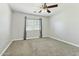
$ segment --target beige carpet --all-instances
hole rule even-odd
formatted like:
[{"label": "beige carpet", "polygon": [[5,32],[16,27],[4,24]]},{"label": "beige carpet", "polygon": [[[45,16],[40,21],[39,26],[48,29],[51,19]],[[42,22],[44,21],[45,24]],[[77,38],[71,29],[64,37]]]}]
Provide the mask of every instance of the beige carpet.
[{"label": "beige carpet", "polygon": [[5,52],[3,55],[4,56],[77,56],[78,55],[79,57],[79,48],[65,43],[59,41],[49,38],[40,38],[42,39],[38,39],[24,40],[18,40],[13,42]]}]

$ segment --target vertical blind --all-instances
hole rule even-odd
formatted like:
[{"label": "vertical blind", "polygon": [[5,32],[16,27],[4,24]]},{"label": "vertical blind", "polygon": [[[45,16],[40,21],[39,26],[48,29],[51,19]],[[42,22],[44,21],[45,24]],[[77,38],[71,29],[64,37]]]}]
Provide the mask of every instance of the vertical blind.
[{"label": "vertical blind", "polygon": [[27,28],[25,29],[29,31],[30,30],[40,30],[40,20],[33,20],[35,19],[31,20],[33,19],[28,19],[26,22],[26,26]]}]

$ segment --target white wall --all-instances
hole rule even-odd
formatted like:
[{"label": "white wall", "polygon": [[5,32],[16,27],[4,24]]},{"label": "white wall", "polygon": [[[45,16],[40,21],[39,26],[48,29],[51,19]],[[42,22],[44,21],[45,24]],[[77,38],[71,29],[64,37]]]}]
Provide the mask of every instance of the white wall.
[{"label": "white wall", "polygon": [[10,24],[11,16],[11,12],[9,7],[8,4],[2,4],[4,3],[0,4],[0,54],[2,51],[7,45],[11,40],[10,37]]},{"label": "white wall", "polygon": [[[42,17],[43,21],[42,19],[43,25],[43,37],[47,37],[48,32],[47,34],[48,30],[48,18],[47,17],[38,16],[26,14],[19,12],[15,12],[17,11],[13,12],[13,16],[12,19],[13,17],[12,24],[12,30],[11,34],[12,32],[11,36],[12,34],[12,39],[19,39],[23,38],[24,32],[24,19],[25,21],[24,17],[27,16],[27,18],[30,18],[35,19],[33,18],[38,19],[41,17]],[[28,35],[28,36],[32,36],[33,34],[37,37],[38,30],[35,34],[35,32],[30,32],[33,33]]]},{"label": "white wall", "polygon": [[[50,31],[49,36],[52,37],[58,38],[62,40],[68,41],[69,42],[74,43],[78,45],[79,45],[79,4],[73,4],[75,3],[71,4],[59,4],[60,9],[61,9],[59,12],[52,16],[50,18],[49,25],[50,23],[49,27],[50,25]],[[61,6],[62,7],[60,7],[60,6]]]}]

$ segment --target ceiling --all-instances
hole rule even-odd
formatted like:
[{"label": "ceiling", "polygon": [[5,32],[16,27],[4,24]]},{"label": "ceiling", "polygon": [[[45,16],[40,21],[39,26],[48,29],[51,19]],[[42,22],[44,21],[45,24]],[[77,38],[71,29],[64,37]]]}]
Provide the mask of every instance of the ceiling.
[{"label": "ceiling", "polygon": [[[52,12],[50,13],[38,13],[39,9],[40,11],[40,6],[44,3],[11,3],[9,4],[12,10],[21,12],[31,14],[43,16],[50,16],[57,12],[59,9],[59,5],[58,3],[58,7],[54,8],[52,8],[48,9]],[[53,3],[47,3],[47,5],[53,5]],[[36,11],[35,13],[33,12]],[[55,3],[54,2],[54,4],[55,4]]]}]

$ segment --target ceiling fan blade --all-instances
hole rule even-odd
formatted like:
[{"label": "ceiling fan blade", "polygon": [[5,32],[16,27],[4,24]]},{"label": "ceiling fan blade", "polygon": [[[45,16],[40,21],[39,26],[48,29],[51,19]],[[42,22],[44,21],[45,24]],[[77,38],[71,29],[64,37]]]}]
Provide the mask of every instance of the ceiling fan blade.
[{"label": "ceiling fan blade", "polygon": [[58,6],[58,4],[54,5],[47,6],[47,8],[59,7]]},{"label": "ceiling fan blade", "polygon": [[49,10],[46,11],[49,13],[51,13],[51,11]]}]

